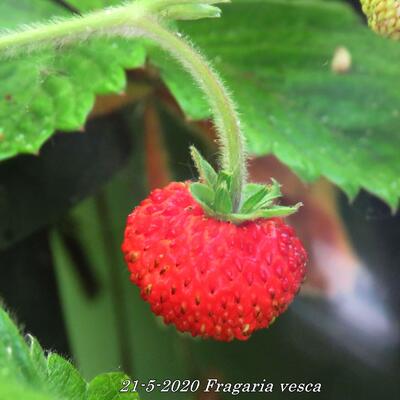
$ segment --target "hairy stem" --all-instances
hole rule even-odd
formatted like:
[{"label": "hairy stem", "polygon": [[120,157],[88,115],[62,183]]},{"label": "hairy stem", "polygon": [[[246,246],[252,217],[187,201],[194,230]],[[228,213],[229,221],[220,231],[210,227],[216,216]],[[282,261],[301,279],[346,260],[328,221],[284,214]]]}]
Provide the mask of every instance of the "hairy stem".
[{"label": "hairy stem", "polygon": [[214,17],[219,15],[219,10],[211,4],[225,2],[229,0],[137,0],[137,1],[120,6],[52,22],[45,24],[23,27],[21,30],[0,35],[0,58],[3,53],[10,56],[26,48],[34,50],[42,46],[78,42],[94,36],[110,36],[143,37],[153,41],[170,54],[189,72],[202,90],[209,103],[221,148],[221,168],[232,175],[232,188],[231,193],[234,213],[240,208],[242,189],[246,179],[246,163],[243,136],[241,132],[239,120],[234,104],[220,78],[213,70],[203,56],[187,41],[177,34],[170,31],[161,24],[162,17],[170,18],[191,19],[206,17]]},{"label": "hairy stem", "polygon": [[82,17],[76,16],[66,19],[55,20],[49,23],[35,25],[24,27],[17,31],[4,34],[0,37],[0,53],[6,52],[11,54],[15,51],[28,47],[34,49],[39,47],[43,44],[53,45],[70,41],[79,41],[102,32],[105,34],[109,30],[129,24],[134,24],[136,20],[143,18],[147,10],[139,2],[133,4],[101,11],[89,13]]},{"label": "hairy stem", "polygon": [[218,76],[208,64],[204,57],[199,53],[185,40],[176,34],[171,32],[148,17],[147,19],[139,21],[136,28],[141,29],[144,36],[154,40],[157,44],[177,59],[191,74],[194,79],[204,92],[210,106],[216,128],[218,133],[221,146],[221,167],[225,170],[233,174],[233,203],[235,212],[240,205],[242,188],[245,182],[246,176],[246,163],[243,136],[241,132],[239,119],[234,105],[226,89]]},{"label": "hairy stem", "polygon": [[202,0],[137,0],[120,6],[112,7],[88,13],[82,16],[78,15],[67,18],[59,18],[43,23],[22,26],[14,31],[8,31],[0,32],[0,56],[5,53],[13,54],[28,47],[34,51],[42,45],[55,45],[67,42],[78,42],[93,36],[123,35],[123,28],[134,28],[136,22],[147,16],[169,17],[171,13],[174,17],[185,19],[186,13],[189,19],[194,10],[197,10],[198,18],[218,16],[217,12],[212,15],[212,10],[219,10],[209,5],[218,2],[222,3],[230,0],[204,0],[208,8],[200,7]]}]

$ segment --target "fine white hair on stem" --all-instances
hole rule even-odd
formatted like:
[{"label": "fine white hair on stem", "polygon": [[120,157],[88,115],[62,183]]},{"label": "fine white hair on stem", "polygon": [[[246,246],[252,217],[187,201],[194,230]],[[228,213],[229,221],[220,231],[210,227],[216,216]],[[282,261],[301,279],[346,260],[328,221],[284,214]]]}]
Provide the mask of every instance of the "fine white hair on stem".
[{"label": "fine white hair on stem", "polygon": [[[161,47],[174,57],[181,65],[194,79],[199,88],[201,89],[202,95],[209,105],[214,118],[214,124],[217,131],[218,137],[220,160],[221,167],[230,171],[233,166],[228,161],[224,159],[224,154],[230,153],[229,144],[230,139],[228,138],[223,117],[219,111],[220,108],[213,97],[209,95],[208,88],[198,76],[197,72],[194,70],[192,61],[187,58],[183,58],[166,44],[161,44]],[[247,158],[246,147],[244,137],[241,131],[239,116],[236,104],[232,99],[232,94],[223,81],[210,62],[203,57],[200,51],[193,43],[190,39],[179,33],[179,40],[186,43],[193,53],[197,55],[201,60],[204,67],[206,67],[219,87],[224,91],[224,99],[229,105],[231,113],[234,114],[235,122],[237,126],[239,143],[243,159],[242,162],[246,163]],[[146,37],[151,39],[160,44],[157,36],[152,37],[151,32],[147,32]],[[247,168],[243,168],[242,175],[243,180],[247,180]],[[240,160],[237,160],[237,165],[240,165]]]},{"label": "fine white hair on stem", "polygon": [[[98,27],[84,26],[78,33],[66,32],[62,35],[58,36],[52,36],[52,35],[23,43],[10,44],[9,46],[1,46],[2,39],[12,36],[16,37],[20,34],[28,35],[38,31],[50,28],[66,21],[70,22],[82,20],[85,17],[79,16],[75,16],[68,18],[55,17],[44,23],[36,23],[21,25],[16,30],[4,29],[0,31],[0,58],[12,58],[17,57],[23,54],[49,49],[60,48],[69,45],[82,43],[96,37],[107,37],[124,36],[131,37],[135,35],[123,35],[127,30],[122,26]],[[103,10],[105,12],[117,9],[114,7]]]}]

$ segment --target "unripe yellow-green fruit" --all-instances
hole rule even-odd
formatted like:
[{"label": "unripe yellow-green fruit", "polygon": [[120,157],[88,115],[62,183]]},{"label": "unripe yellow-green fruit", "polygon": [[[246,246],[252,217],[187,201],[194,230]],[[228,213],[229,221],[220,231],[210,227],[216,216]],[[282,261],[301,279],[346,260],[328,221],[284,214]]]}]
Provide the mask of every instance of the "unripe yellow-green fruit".
[{"label": "unripe yellow-green fruit", "polygon": [[360,0],[361,2],[363,11],[367,16],[369,25],[373,30],[381,35],[392,38],[396,40],[400,40],[400,0]]}]

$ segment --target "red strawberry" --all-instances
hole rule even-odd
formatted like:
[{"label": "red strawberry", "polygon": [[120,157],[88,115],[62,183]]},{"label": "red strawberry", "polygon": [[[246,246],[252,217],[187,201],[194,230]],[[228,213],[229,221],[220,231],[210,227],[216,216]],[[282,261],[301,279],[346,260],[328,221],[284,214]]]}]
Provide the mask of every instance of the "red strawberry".
[{"label": "red strawberry", "polygon": [[[289,305],[298,291],[305,274],[306,252],[293,230],[279,218],[260,218],[243,222],[239,225],[207,216],[189,190],[189,183],[172,183],[163,189],[156,189],[128,217],[122,249],[131,274],[131,280],[140,288],[143,299],[149,302],[154,313],[161,316],[167,324],[173,323],[180,331],[224,341],[235,339],[246,340],[255,330],[269,326]],[[251,201],[246,204],[250,210]]]}]

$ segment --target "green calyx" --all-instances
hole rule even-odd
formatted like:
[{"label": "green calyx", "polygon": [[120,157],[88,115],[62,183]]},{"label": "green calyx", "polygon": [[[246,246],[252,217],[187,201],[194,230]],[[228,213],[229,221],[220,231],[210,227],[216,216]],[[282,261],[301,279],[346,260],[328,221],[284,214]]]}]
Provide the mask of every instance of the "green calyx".
[{"label": "green calyx", "polygon": [[287,216],[296,212],[303,203],[298,203],[293,206],[282,206],[275,203],[282,195],[280,189],[280,184],[272,178],[272,184],[267,185],[252,183],[246,183],[242,189],[241,200],[235,210],[236,198],[237,195],[233,189],[233,174],[223,170],[217,173],[214,169],[201,155],[192,145],[191,150],[192,157],[199,173],[200,181],[191,183],[190,188],[191,193],[194,198],[200,205],[208,216],[237,224],[257,219]]}]

